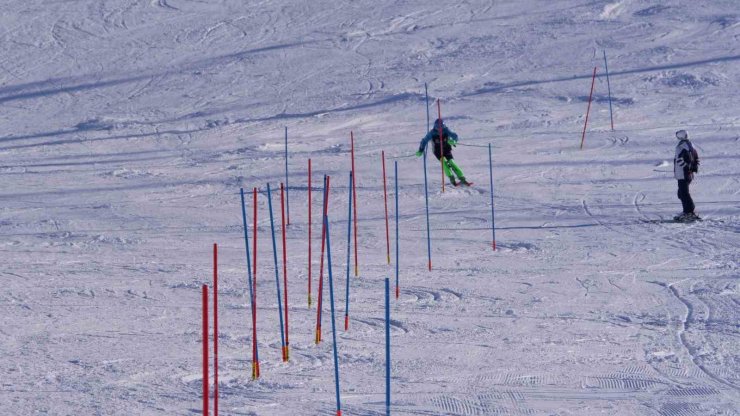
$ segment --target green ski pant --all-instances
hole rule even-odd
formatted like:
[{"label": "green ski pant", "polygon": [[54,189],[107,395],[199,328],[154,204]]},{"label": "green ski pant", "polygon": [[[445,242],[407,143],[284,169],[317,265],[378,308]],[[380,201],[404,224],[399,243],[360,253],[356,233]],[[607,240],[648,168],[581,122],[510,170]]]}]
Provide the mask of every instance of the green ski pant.
[{"label": "green ski pant", "polygon": [[460,167],[456,164],[454,160],[443,158],[443,166],[444,172],[447,177],[453,177],[451,170],[451,168],[454,172],[458,179],[464,179],[464,174]]}]

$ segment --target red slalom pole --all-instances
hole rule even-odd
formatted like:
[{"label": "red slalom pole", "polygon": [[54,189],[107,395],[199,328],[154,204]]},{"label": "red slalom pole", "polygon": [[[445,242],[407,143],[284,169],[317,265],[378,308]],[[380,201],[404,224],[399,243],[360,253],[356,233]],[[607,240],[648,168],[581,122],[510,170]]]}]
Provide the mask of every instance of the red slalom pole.
[{"label": "red slalom pole", "polygon": [[202,369],[203,379],[202,383],[203,393],[202,406],[203,404],[202,415],[204,416],[208,416],[209,406],[209,338],[209,328],[208,307],[209,309],[208,294],[208,289],[207,285],[202,285],[202,341],[203,345],[202,352]]},{"label": "red slalom pole", "polygon": [[286,234],[286,218],[284,185],[281,182],[281,201],[282,231],[283,266],[284,280],[284,294],[285,316],[285,346],[283,352],[283,361],[289,361],[289,341],[288,306],[288,297],[287,274],[287,257]]},{"label": "red slalom pole", "polygon": [[594,67],[592,79],[592,82],[590,91],[588,104],[587,111],[585,119],[580,148],[582,151],[585,138],[586,130],[589,116],[592,99],[593,89],[594,91],[595,78],[597,70],[597,67]]},{"label": "red slalom pole", "polygon": [[257,347],[257,309],[256,305],[257,293],[256,291],[257,287],[256,282],[257,284],[257,189],[256,186],[253,190],[253,293],[253,301],[252,299],[253,315],[253,378],[258,379],[260,375],[259,359]]},{"label": "red slalom pole", "polygon": [[308,306],[310,309],[312,302],[311,293],[312,289],[311,284],[312,274],[311,237],[312,239],[311,231],[312,233],[311,214],[312,203],[311,198],[311,160],[309,157],[308,162]]},{"label": "red slalom pole", "polygon": [[214,306],[214,415],[218,416],[218,400],[219,396],[218,391],[218,295],[218,281],[217,258],[217,244],[213,243],[213,277],[214,285],[213,290],[214,294],[213,298]]},{"label": "red slalom pole", "polygon": [[[352,184],[354,208],[354,246],[355,268],[355,276],[359,275],[358,255],[357,236],[357,224],[358,220],[357,218],[356,177],[355,163],[354,148],[354,140],[353,133],[351,130],[351,164],[353,179]],[[328,215],[325,212],[324,215]]]},{"label": "red slalom pole", "polygon": [[438,114],[438,119],[440,120],[440,124],[438,127],[438,132],[440,139],[440,158],[442,173],[442,191],[444,194],[445,186],[444,163],[444,159],[443,144],[444,140],[442,124],[441,107],[441,103],[439,99],[437,100]]},{"label": "red slalom pole", "polygon": [[[321,257],[320,262],[320,272],[317,299],[317,318],[315,344],[319,344],[321,341],[321,315],[322,311],[323,289],[324,254],[326,238],[326,224],[322,219]],[[322,218],[326,216],[328,211],[328,199],[330,180],[330,176],[325,176],[324,183],[324,190],[323,213]]]},{"label": "red slalom pole", "polygon": [[386,174],[386,169],[384,151],[381,151],[382,164],[383,178],[384,200],[385,208],[385,221],[386,231],[387,253],[387,264],[391,265],[390,264],[390,253],[389,232],[388,209],[387,197]]}]

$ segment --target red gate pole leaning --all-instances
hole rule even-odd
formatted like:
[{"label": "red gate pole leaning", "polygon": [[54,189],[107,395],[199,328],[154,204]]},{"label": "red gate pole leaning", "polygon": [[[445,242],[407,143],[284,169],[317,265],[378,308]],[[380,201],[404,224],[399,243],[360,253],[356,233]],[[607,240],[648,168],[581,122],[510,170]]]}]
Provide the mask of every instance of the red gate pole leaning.
[{"label": "red gate pole leaning", "polygon": [[580,147],[581,151],[583,149],[583,145],[584,143],[586,130],[589,116],[592,97],[595,81],[595,76],[597,71],[597,67],[594,67],[592,79],[591,89],[590,91],[588,104],[586,116],[585,120],[584,125]]},{"label": "red gate pole leaning", "polygon": [[253,299],[252,303],[253,311],[253,360],[254,358],[253,378],[257,379],[260,375],[259,359],[257,347],[257,329],[256,331],[257,323],[257,310],[256,303],[257,293],[256,291],[257,287],[256,282],[257,284],[257,189],[256,186],[253,190]]},{"label": "red gate pole leaning", "polygon": [[321,342],[321,319],[323,295],[323,286],[324,254],[326,238],[326,225],[324,220],[323,222],[323,217],[327,215],[330,183],[330,177],[325,175],[324,186],[324,198],[323,205],[322,228],[321,256],[320,263],[320,272],[318,289],[317,300],[317,319],[315,343],[318,344]]},{"label": "red gate pole leaning", "polygon": [[281,203],[282,233],[283,268],[284,278],[284,294],[285,316],[285,345],[283,353],[283,361],[289,361],[289,341],[288,306],[288,296],[287,273],[287,258],[286,235],[286,221],[285,198],[284,186],[281,182]]}]

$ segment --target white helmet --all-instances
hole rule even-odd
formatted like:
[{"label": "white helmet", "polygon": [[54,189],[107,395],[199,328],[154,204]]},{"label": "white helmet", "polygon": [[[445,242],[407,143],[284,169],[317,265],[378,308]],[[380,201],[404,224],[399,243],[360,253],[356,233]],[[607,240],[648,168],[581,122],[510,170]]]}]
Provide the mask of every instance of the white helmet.
[{"label": "white helmet", "polygon": [[675,134],[677,139],[680,140],[688,140],[688,135],[687,131],[682,129],[682,130],[677,131]]}]

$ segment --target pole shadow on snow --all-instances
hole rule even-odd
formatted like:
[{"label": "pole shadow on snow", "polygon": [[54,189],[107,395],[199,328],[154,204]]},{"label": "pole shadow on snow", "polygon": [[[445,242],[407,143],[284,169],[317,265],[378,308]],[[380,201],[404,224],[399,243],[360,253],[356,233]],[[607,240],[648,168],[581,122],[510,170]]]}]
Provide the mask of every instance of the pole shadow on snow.
[{"label": "pole shadow on snow", "polygon": [[85,82],[86,80],[100,76],[96,74],[91,74],[73,77],[61,77],[15,85],[0,88],[0,104],[8,102],[51,96],[66,93],[73,93],[121,85],[146,80],[157,77],[177,75],[187,72],[204,70],[214,66],[229,63],[233,61],[238,61],[250,55],[270,51],[293,48],[326,41],[329,39],[319,39],[286,43],[257,48],[193,61],[178,68],[174,68],[162,71],[151,71],[147,73],[135,76],[115,78],[93,82]]},{"label": "pole shadow on snow", "polygon": [[[667,70],[717,63],[730,62],[740,60],[740,55],[730,55],[721,57],[686,62],[625,70],[613,72],[609,72],[610,77]],[[468,97],[498,92],[511,88],[570,81],[592,78],[592,74],[587,74],[541,80],[534,80],[518,81],[505,84],[499,84],[488,87],[481,88],[471,92],[461,94],[460,97]]]}]

